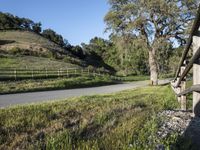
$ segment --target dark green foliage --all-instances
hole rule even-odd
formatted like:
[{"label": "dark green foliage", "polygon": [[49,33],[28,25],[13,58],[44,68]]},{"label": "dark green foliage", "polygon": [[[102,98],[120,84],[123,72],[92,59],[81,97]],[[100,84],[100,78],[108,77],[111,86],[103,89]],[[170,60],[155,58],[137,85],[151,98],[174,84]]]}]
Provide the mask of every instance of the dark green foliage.
[{"label": "dark green foliage", "polygon": [[77,46],[71,46],[70,52],[71,50],[72,54],[82,59],[84,59],[86,56],[86,52],[83,51],[82,46],[81,48],[78,44]]},{"label": "dark green foliage", "polygon": [[[176,45],[176,46],[184,44],[186,39],[185,34],[188,28],[190,28],[191,21],[194,17],[198,4],[197,0],[189,0],[191,1],[183,0],[147,0],[108,0],[110,5],[110,9],[104,19],[107,24],[107,29],[111,31],[113,35],[118,37],[115,43],[117,45],[117,49],[119,53],[121,66],[123,66],[124,74],[127,74],[128,63],[134,63],[127,57],[131,55],[130,50],[134,49],[134,46],[131,46],[132,41],[136,38],[137,40],[140,39],[138,42],[143,50],[147,52],[147,56],[141,58],[147,60],[149,57],[149,65],[148,65],[151,76],[151,80],[156,84],[158,72],[162,72],[164,73],[169,70],[169,58],[171,57],[173,49],[171,45]],[[145,64],[140,62],[143,68],[146,68]]]},{"label": "dark green foliage", "polygon": [[34,32],[39,34],[40,33],[42,29],[41,28],[41,23],[39,22],[40,23],[35,23],[32,27],[32,29]]},{"label": "dark green foliage", "polygon": [[111,57],[111,51],[113,47],[112,43],[110,41],[97,37],[91,39],[89,44],[86,44],[82,43],[82,50],[86,55],[85,59],[88,64],[97,67],[104,67],[106,69],[112,71],[110,72],[115,72],[114,65],[110,64],[109,60]]},{"label": "dark green foliage", "polygon": [[51,29],[45,29],[47,30],[43,30],[42,35],[46,38],[54,42],[62,47],[66,46],[65,45],[65,42],[62,36],[58,34],[54,31]]},{"label": "dark green foliage", "polygon": [[3,30],[28,30],[32,31],[31,30],[37,33],[40,33],[41,31],[41,23],[36,23],[31,20],[27,18],[21,18],[8,13],[4,13],[0,12],[0,29]]},{"label": "dark green foliage", "polygon": [[0,12],[0,28],[1,30],[10,29],[15,29],[20,28],[21,22],[21,21],[18,17],[14,17],[14,16],[8,13],[4,13]]}]

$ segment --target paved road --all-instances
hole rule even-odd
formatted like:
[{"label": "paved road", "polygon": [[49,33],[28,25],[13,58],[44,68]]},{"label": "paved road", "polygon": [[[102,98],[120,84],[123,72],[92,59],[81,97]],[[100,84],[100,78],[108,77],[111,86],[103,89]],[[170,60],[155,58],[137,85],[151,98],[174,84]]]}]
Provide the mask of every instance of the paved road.
[{"label": "paved road", "polygon": [[[17,94],[10,94],[0,95],[0,108],[8,107],[8,106],[20,104],[25,104],[30,103],[41,102],[51,100],[59,100],[71,97],[82,96],[98,94],[104,94],[116,92],[120,91],[134,88],[147,86],[149,82],[145,81],[138,81],[136,82],[126,83],[114,85],[105,86],[88,88],[73,89],[63,90],[50,91],[38,92],[23,93]],[[168,80],[163,80],[158,82],[161,84],[167,83],[170,81]]]}]

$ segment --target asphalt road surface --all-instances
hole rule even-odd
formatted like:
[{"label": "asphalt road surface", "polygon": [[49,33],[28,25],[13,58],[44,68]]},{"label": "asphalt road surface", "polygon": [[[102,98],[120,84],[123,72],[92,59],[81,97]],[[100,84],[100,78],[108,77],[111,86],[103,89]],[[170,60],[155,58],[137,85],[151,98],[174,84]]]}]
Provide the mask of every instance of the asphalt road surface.
[{"label": "asphalt road surface", "polygon": [[[50,91],[36,92],[24,93],[14,94],[10,94],[0,95],[0,108],[2,108],[14,105],[25,104],[31,103],[42,102],[52,100],[60,100],[72,97],[83,96],[99,94],[106,94],[135,88],[147,86],[148,85],[148,81],[139,81],[135,82],[127,83],[112,85],[98,87],[84,88],[75,89],[59,90]],[[169,80],[163,80],[159,81],[159,84],[164,84],[169,82]]]}]

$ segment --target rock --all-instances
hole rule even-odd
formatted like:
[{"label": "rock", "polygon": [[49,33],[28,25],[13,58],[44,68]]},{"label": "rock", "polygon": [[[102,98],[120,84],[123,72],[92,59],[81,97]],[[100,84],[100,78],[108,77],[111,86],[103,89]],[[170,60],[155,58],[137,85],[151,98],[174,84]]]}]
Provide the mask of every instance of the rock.
[{"label": "rock", "polygon": [[36,139],[39,140],[43,140],[45,137],[45,133],[42,131],[40,132],[36,135]]},{"label": "rock", "polygon": [[159,145],[156,146],[155,150],[165,150],[165,149],[164,145],[159,144]]},{"label": "rock", "polygon": [[182,111],[174,110],[166,110],[164,111],[159,113],[158,116],[162,118],[164,118],[157,133],[157,135],[161,137],[162,138],[164,138],[171,134],[176,133],[183,134],[185,130],[188,126],[192,119],[192,115],[191,112]]}]

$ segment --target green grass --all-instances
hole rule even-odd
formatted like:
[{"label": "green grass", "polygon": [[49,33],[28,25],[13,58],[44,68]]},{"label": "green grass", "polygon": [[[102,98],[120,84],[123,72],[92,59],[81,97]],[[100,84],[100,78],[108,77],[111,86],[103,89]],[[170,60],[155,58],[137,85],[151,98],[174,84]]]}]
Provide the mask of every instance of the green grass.
[{"label": "green grass", "polygon": [[28,56],[23,56],[17,57],[15,56],[11,57],[12,56],[5,58],[0,58],[0,68],[9,68],[26,69],[42,69],[46,68],[51,69],[58,69],[62,68],[65,69],[71,67],[77,67],[77,65],[72,65],[74,64],[63,62],[65,61],[54,60],[47,58],[40,57]]},{"label": "green grass", "polygon": [[112,80],[107,76],[103,77],[95,76],[97,77],[91,76],[79,76],[75,77],[64,78],[50,79],[39,79],[31,80],[33,79],[28,80],[12,81],[0,81],[0,94],[11,93],[23,92],[40,91],[52,90],[63,89],[79,88],[84,87],[100,86],[103,85],[114,84],[118,83],[116,81]]},{"label": "green grass", "polygon": [[134,75],[132,76],[120,77],[122,81],[126,82],[133,81],[138,81],[149,80],[150,77],[146,75]]},{"label": "green grass", "polygon": [[167,148],[176,141],[177,136],[171,135],[166,139],[161,140],[156,134],[159,125],[160,119],[156,118],[156,114],[163,109],[172,109],[177,108],[178,104],[176,102],[175,97],[169,86],[159,86],[155,87],[148,87],[125,91],[117,93],[100,96],[96,95],[69,99],[58,102],[50,102],[46,103],[12,107],[5,109],[0,109],[0,149],[65,149],[88,150],[92,149],[113,150],[119,149],[132,150],[136,149],[140,150],[145,149],[154,149],[156,144],[164,144]]},{"label": "green grass", "polygon": [[[11,31],[7,30],[9,31],[0,31],[0,37],[1,41],[0,41],[2,44],[0,48],[0,54],[3,56],[7,55],[11,55],[15,56],[13,57],[27,55],[25,56],[34,56],[45,57],[50,58],[63,59],[63,61],[70,63],[65,66],[67,66],[70,64],[75,64],[79,65],[83,64],[83,61],[70,55],[65,55],[65,56],[58,54],[59,52],[63,53],[65,50],[58,45],[43,37],[33,32],[27,31]],[[15,60],[11,59],[6,59],[8,60],[3,59],[5,60],[1,60],[9,67],[13,67],[17,66],[21,67],[32,67],[27,65],[31,63],[25,64],[19,63],[23,65],[21,66],[20,66],[18,62],[17,61],[17,65],[14,65]],[[40,65],[43,69],[43,67],[51,67],[51,61],[50,64],[46,63],[43,64],[46,66],[42,66],[42,64],[40,64],[40,59],[35,58],[37,59],[30,59],[35,62],[38,60],[39,67]],[[26,59],[26,61],[31,62],[27,60],[27,59],[32,57],[26,57],[28,58],[23,57],[22,59]],[[0,63],[1,65],[0,67],[7,67],[3,65],[5,64]],[[21,61],[19,57],[15,59]],[[42,63],[43,63],[43,59],[41,62]],[[31,64],[33,67],[34,65]]]}]

